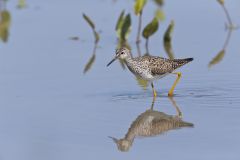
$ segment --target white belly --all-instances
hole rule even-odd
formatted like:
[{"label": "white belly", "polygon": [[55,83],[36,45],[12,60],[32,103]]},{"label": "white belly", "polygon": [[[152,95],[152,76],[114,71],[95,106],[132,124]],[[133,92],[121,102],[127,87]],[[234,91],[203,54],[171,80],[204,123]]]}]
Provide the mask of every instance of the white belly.
[{"label": "white belly", "polygon": [[162,75],[156,76],[152,76],[152,75],[147,73],[143,73],[141,76],[142,79],[149,81],[154,81],[162,78],[169,74],[169,73],[164,74]]}]

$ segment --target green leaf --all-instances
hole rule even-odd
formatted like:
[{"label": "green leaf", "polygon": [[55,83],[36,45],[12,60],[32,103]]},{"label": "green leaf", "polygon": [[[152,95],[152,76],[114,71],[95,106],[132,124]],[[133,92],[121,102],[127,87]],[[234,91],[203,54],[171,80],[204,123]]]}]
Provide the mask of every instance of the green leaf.
[{"label": "green leaf", "polygon": [[123,10],[120,15],[119,17],[115,28],[117,36],[120,40],[121,37],[121,32],[125,17],[125,15],[124,17],[125,11]]},{"label": "green leaf", "polygon": [[0,18],[1,22],[1,23],[5,22],[4,23],[6,22],[9,23],[11,20],[11,15],[9,11],[5,10],[0,13],[1,19]]},{"label": "green leaf", "polygon": [[83,18],[85,19],[92,29],[95,29],[95,26],[91,19],[86,15],[83,13]]},{"label": "green leaf", "polygon": [[174,27],[174,21],[171,21],[171,22],[168,27],[164,35],[164,48],[168,55],[168,56],[170,59],[174,59],[174,54],[172,48],[172,34]]},{"label": "green leaf", "polygon": [[134,11],[136,15],[142,14],[140,13],[142,12],[144,5],[145,7],[145,5],[147,1],[148,0],[135,0]]},{"label": "green leaf", "polygon": [[120,15],[117,21],[117,23],[115,29],[117,31],[121,29],[124,19],[124,17],[125,11],[123,10]]},{"label": "green leaf", "polygon": [[165,15],[162,9],[157,9],[155,12],[155,16],[158,20],[163,21],[165,20]]},{"label": "green leaf", "polygon": [[91,58],[89,60],[87,64],[85,65],[84,72],[85,74],[88,70],[89,72],[89,70],[93,64],[95,60],[96,56],[94,53]]},{"label": "green leaf", "polygon": [[7,42],[8,40],[9,33],[9,29],[11,21],[11,17],[10,13],[6,10],[5,10],[1,12],[0,15],[0,40],[1,38],[3,42]]},{"label": "green leaf", "polygon": [[210,62],[208,66],[209,67],[210,67],[220,62],[223,58],[225,54],[225,49],[224,49],[220,51]]},{"label": "green leaf", "polygon": [[154,0],[155,3],[159,6],[160,6],[160,7],[164,5],[164,0]]},{"label": "green leaf", "polygon": [[222,5],[224,5],[224,0],[216,0]]},{"label": "green leaf", "polygon": [[130,31],[131,22],[131,18],[130,14],[127,14],[124,20],[121,30],[121,38],[122,40],[126,40]]},{"label": "green leaf", "polygon": [[158,20],[155,16],[154,18],[144,29],[142,33],[143,37],[146,39],[147,39],[151,36],[157,31],[159,26],[158,21]]},{"label": "green leaf", "polygon": [[20,9],[26,8],[27,4],[26,6],[26,1],[24,0],[18,0],[18,3],[17,8]]}]

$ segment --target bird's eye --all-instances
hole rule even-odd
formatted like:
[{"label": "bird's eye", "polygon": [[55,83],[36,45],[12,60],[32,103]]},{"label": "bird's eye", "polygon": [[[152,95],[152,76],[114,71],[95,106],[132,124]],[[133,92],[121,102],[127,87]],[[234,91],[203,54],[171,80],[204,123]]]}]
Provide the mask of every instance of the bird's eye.
[{"label": "bird's eye", "polygon": [[121,54],[124,54],[124,52],[121,52]]}]

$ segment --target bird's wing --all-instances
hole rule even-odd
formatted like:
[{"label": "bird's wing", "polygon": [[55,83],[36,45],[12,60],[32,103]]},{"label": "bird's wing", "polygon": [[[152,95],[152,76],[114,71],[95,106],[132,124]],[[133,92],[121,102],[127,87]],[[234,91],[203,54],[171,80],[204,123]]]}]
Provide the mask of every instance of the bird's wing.
[{"label": "bird's wing", "polygon": [[154,75],[162,75],[168,73],[170,73],[175,69],[177,68],[173,67],[173,65],[172,61],[169,60],[164,58],[158,57],[152,57],[150,61],[151,65],[149,65],[151,72]]},{"label": "bird's wing", "polygon": [[193,60],[193,58],[180,59],[176,59],[172,60],[164,58],[158,57],[152,57],[150,58],[149,58],[151,62],[149,63],[151,63],[150,68],[153,75],[162,75],[164,74],[173,72],[174,70],[180,67]]}]

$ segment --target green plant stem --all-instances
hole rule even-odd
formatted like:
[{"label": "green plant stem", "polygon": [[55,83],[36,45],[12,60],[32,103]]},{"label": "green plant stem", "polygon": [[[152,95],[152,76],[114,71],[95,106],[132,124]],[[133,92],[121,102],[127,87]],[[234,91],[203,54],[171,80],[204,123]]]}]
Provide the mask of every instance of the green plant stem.
[{"label": "green plant stem", "polygon": [[226,49],[230,41],[231,36],[232,34],[232,30],[229,30],[227,34],[226,40],[225,41],[223,47],[224,51]]},{"label": "green plant stem", "polygon": [[137,51],[139,56],[141,56],[141,52],[140,45],[139,43],[136,44],[137,48]]},{"label": "green plant stem", "polygon": [[138,28],[137,36],[136,40],[136,44],[139,44],[141,40],[140,39],[141,30],[142,22],[142,10],[139,15]]},{"label": "green plant stem", "polygon": [[233,24],[229,13],[226,7],[224,6],[226,5],[222,5],[222,7],[226,15],[228,22],[231,28],[232,26],[233,28]]},{"label": "green plant stem", "polygon": [[146,41],[145,45],[146,49],[146,53],[149,54],[148,44],[149,38],[147,38]]}]

